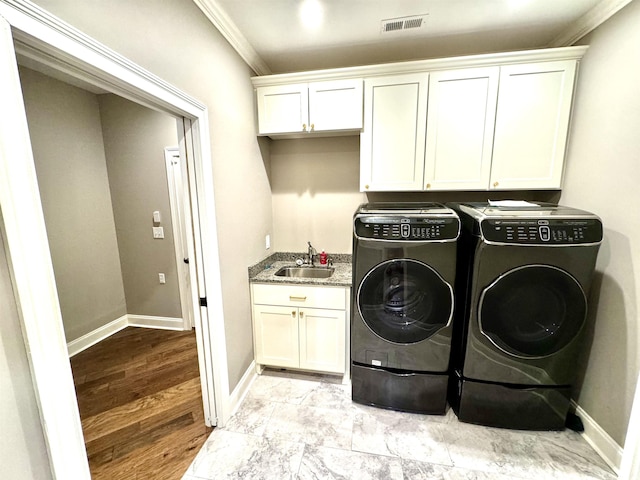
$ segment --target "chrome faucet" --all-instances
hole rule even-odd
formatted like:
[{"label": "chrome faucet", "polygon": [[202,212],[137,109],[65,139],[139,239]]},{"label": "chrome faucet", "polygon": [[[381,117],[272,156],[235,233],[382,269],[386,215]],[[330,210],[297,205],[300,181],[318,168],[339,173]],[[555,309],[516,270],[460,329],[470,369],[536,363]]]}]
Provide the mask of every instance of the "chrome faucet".
[{"label": "chrome faucet", "polygon": [[315,248],[311,245],[310,241],[308,241],[308,263],[312,268],[314,265],[314,257],[317,256],[317,252]]}]

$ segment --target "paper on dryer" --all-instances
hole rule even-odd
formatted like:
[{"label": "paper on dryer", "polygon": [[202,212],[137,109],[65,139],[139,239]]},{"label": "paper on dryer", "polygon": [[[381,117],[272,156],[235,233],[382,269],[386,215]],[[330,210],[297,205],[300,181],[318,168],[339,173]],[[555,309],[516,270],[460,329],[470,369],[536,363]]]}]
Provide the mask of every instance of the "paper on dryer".
[{"label": "paper on dryer", "polygon": [[489,205],[496,207],[537,207],[540,205],[533,203],[529,202],[520,200],[489,200]]}]

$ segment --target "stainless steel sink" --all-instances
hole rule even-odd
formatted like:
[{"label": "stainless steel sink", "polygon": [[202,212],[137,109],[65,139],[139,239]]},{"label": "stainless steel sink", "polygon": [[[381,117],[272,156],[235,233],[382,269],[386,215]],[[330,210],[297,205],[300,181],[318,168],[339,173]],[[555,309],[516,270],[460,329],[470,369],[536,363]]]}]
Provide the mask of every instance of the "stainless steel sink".
[{"label": "stainless steel sink", "polygon": [[312,278],[329,278],[333,273],[335,269],[332,267],[282,267],[273,275],[281,277]]}]

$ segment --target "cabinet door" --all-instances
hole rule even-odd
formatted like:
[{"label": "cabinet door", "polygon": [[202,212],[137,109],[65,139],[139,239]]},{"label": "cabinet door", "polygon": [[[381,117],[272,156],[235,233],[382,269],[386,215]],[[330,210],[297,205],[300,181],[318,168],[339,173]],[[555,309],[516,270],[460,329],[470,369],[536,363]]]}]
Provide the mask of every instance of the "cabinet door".
[{"label": "cabinet door", "polygon": [[300,308],[299,312],[300,318],[300,368],[314,370],[337,373],[344,373],[345,368],[346,322],[346,315],[344,311]]},{"label": "cabinet door", "polygon": [[379,77],[365,80],[364,113],[364,126],[361,135],[361,172],[360,191],[414,191],[423,189],[424,158],[428,81],[428,73],[411,74]]},{"label": "cabinet door", "polygon": [[505,66],[501,68],[490,185],[491,189],[528,189],[561,188],[565,150],[573,92],[576,60]]},{"label": "cabinet door", "polygon": [[286,367],[299,367],[298,320],[298,312],[296,308],[265,305],[254,305],[255,353],[256,363],[270,365]]},{"label": "cabinet door", "polygon": [[310,83],[308,87],[309,99],[309,119],[311,131],[351,130],[361,130],[363,122],[362,106],[363,102],[363,82],[361,78],[356,80],[344,80]]},{"label": "cabinet door", "polygon": [[464,69],[431,73],[429,81],[429,91],[424,180],[426,190],[488,189],[498,86],[499,67]]},{"label": "cabinet door", "polygon": [[293,84],[291,85],[282,85],[257,88],[258,130],[261,135],[276,133],[289,133],[302,132],[308,130],[308,93],[307,84]]}]

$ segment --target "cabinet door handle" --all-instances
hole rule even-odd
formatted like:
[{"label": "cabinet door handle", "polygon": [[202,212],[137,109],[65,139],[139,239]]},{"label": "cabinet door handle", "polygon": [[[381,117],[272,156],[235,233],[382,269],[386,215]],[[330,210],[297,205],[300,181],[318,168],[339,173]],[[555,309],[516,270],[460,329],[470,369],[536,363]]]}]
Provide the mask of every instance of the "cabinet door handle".
[{"label": "cabinet door handle", "polygon": [[290,296],[290,301],[306,301],[307,296]]},{"label": "cabinet door handle", "polygon": [[296,317],[296,312],[295,310],[291,312],[292,317],[296,318],[294,317]]}]

